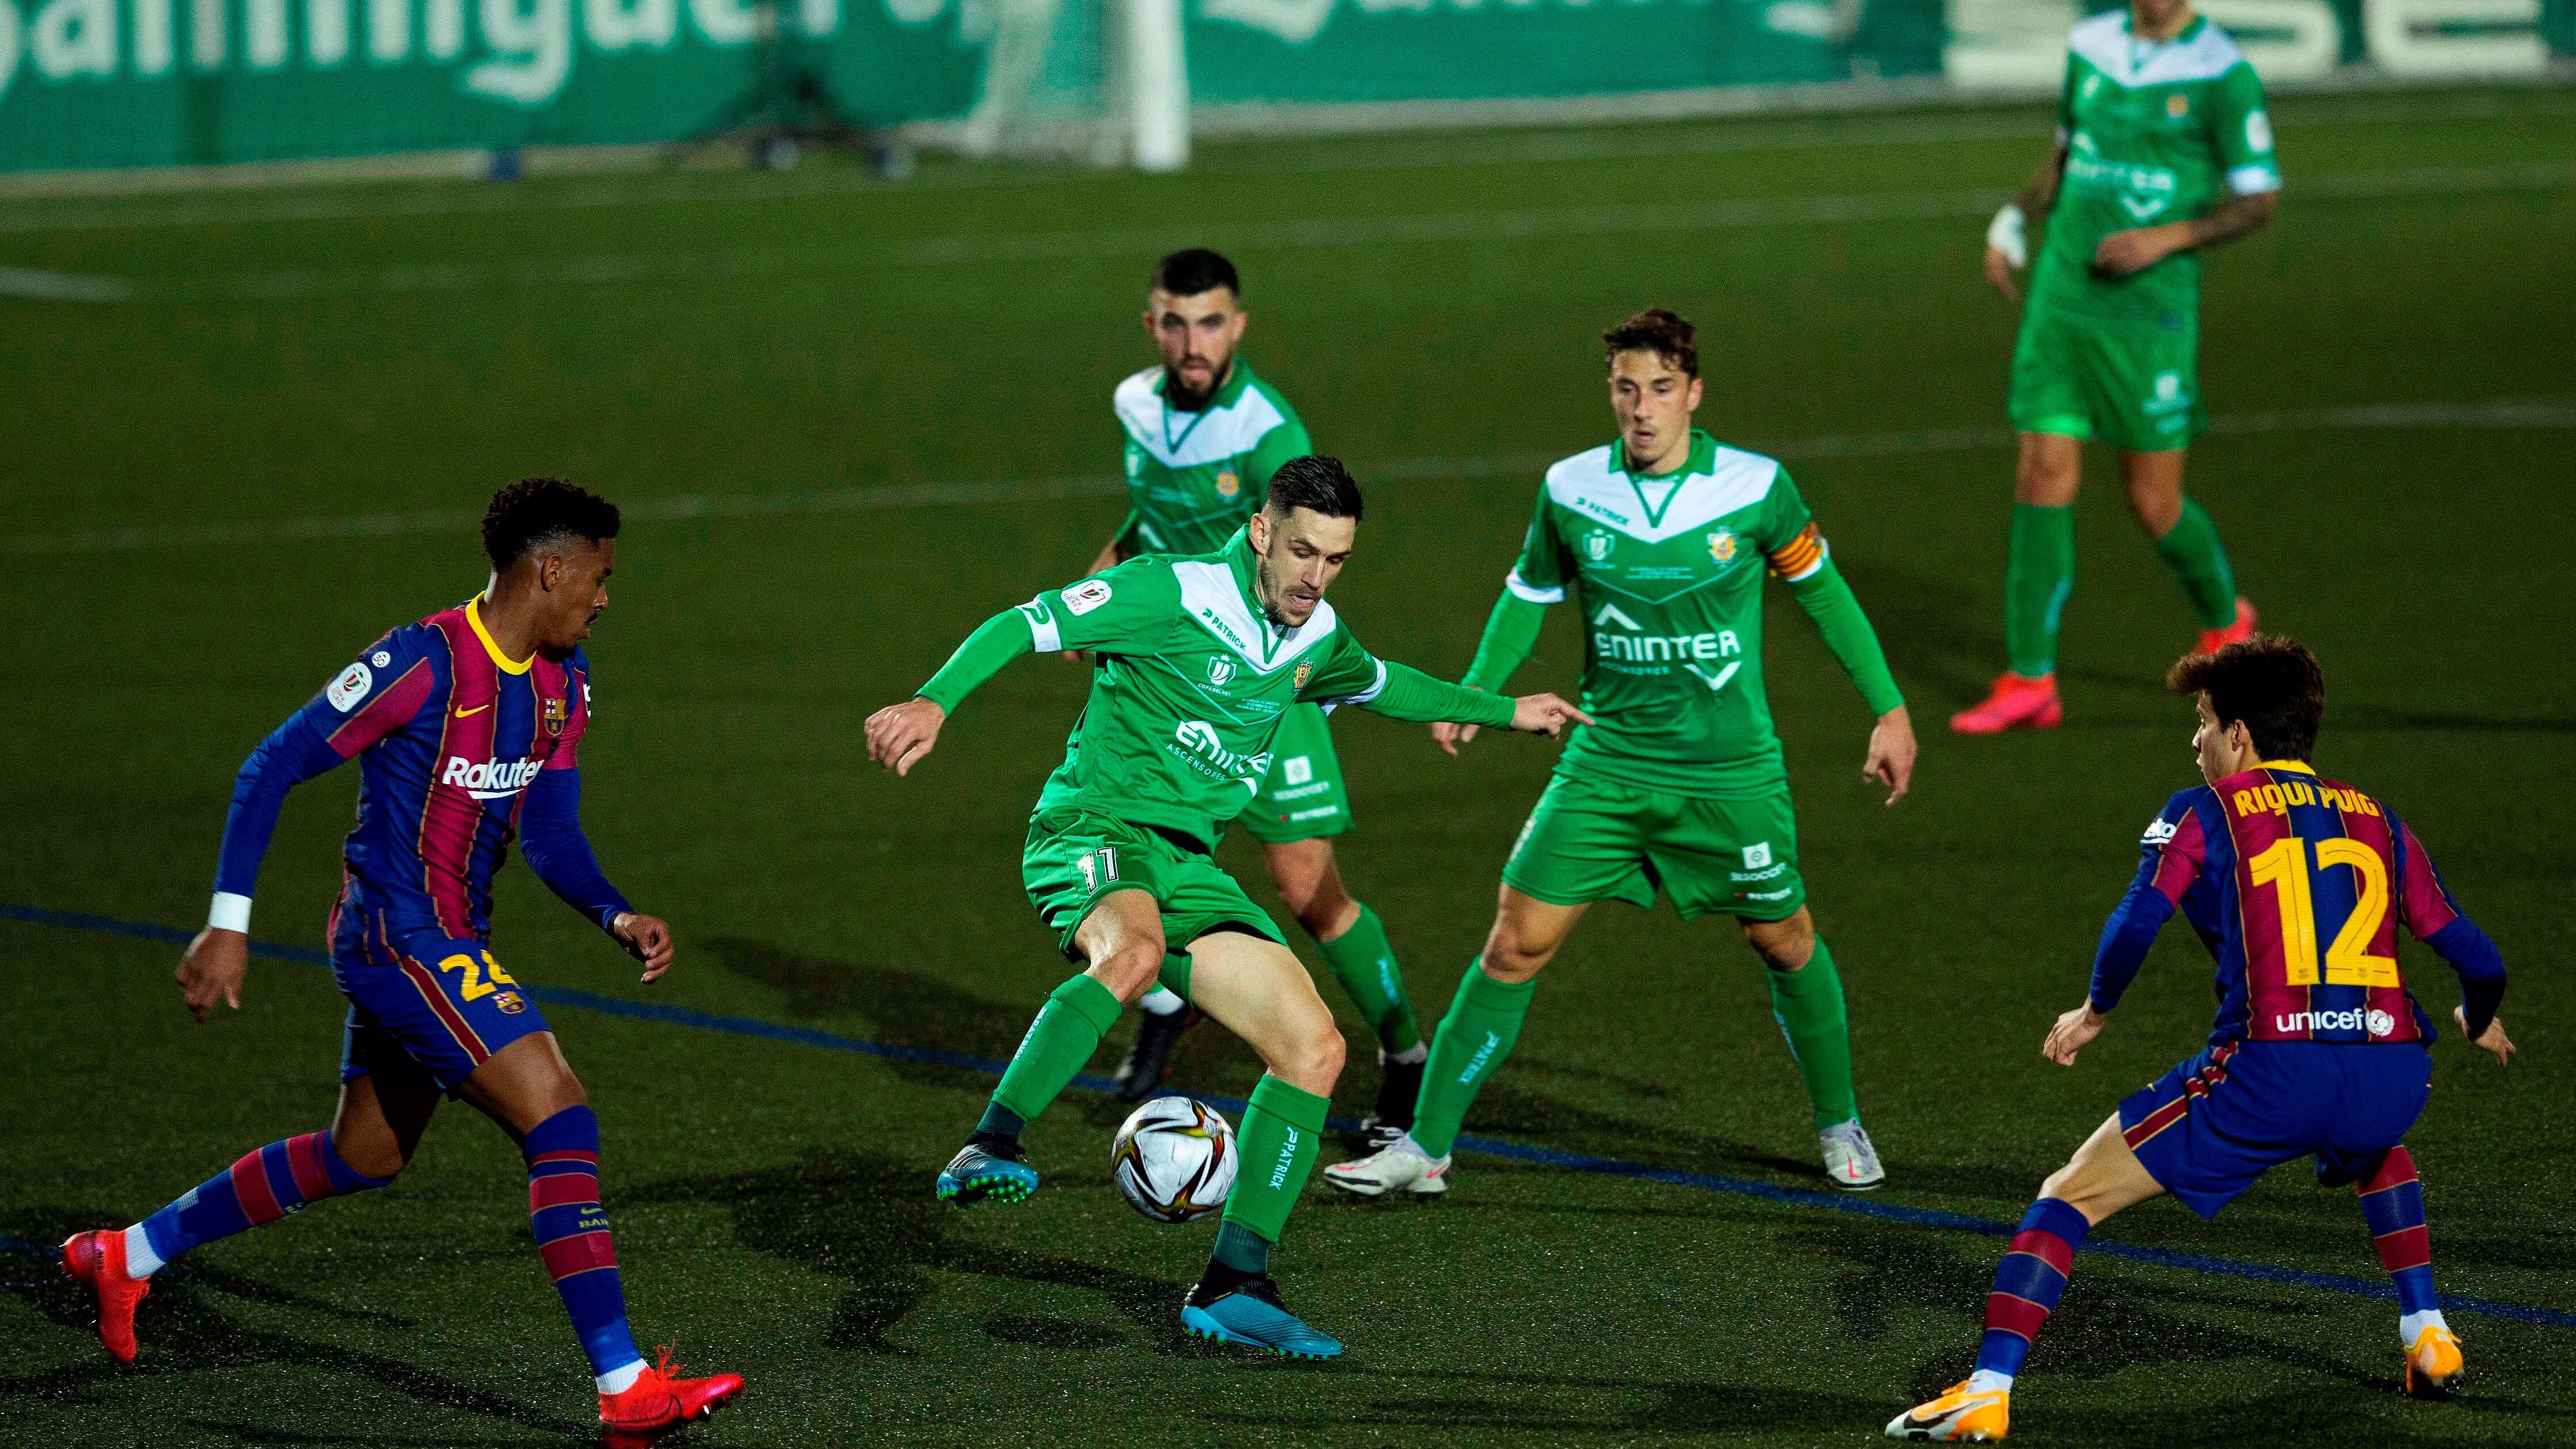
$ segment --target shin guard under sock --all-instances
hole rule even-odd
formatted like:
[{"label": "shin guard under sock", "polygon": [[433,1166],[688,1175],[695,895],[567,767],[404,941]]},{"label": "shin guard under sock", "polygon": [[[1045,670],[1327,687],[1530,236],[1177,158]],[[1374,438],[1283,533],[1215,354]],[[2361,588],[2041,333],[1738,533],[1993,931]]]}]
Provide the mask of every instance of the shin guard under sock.
[{"label": "shin guard under sock", "polygon": [[[242,1156],[226,1172],[216,1175],[129,1230],[128,1271],[139,1278],[190,1249],[278,1219],[314,1201],[384,1186],[390,1180],[367,1177],[351,1169],[338,1155],[329,1131],[279,1141]],[[131,1245],[138,1233],[151,1254],[148,1260],[136,1256]]]},{"label": "shin guard under sock", "polygon": [[2202,629],[2224,628],[2235,621],[2237,590],[2231,567],[2215,524],[2194,498],[2185,497],[2177,524],[2154,543],[2155,549],[2183,589]]},{"label": "shin guard under sock", "polygon": [[1818,937],[1809,961],[1796,972],[1767,970],[1774,1011],[1804,1081],[1818,1130],[1857,1120],[1845,994],[1830,948]]},{"label": "shin guard under sock", "polygon": [[2074,584],[2075,532],[2072,508],[2016,503],[2009,538],[2005,599],[2005,630],[2008,665],[2014,673],[2034,679],[2054,672],[2062,612]]},{"label": "shin guard under sock", "polygon": [[1057,988],[1037,1016],[1005,1070],[991,1100],[1025,1123],[1036,1119],[1086,1065],[1123,1008],[1114,993],[1090,975],[1076,975]]},{"label": "shin guard under sock", "polygon": [[1420,1044],[1419,1029],[1400,969],[1380,917],[1363,903],[1354,924],[1330,941],[1317,940],[1322,956],[1386,1052],[1394,1055]]},{"label": "shin guard under sock", "polygon": [[596,1115],[585,1105],[554,1113],[530,1131],[522,1144],[529,1177],[529,1205],[536,1243],[595,1375],[606,1376],[642,1362],[630,1332],[609,1226],[598,1190],[599,1133]]},{"label": "shin guard under sock", "polygon": [[1224,1261],[1231,1231],[1249,1232],[1268,1244],[1277,1242],[1316,1162],[1329,1109],[1328,1100],[1265,1073],[1253,1090],[1238,1133],[1239,1168],[1223,1212],[1218,1261]]},{"label": "shin guard under sock", "polygon": [[1497,1071],[1513,1050],[1534,993],[1536,979],[1515,985],[1503,983],[1486,974],[1480,962],[1471,965],[1461,982],[1432,1044],[1411,1133],[1417,1145],[1434,1159],[1447,1155],[1481,1086]]},{"label": "shin guard under sock", "polygon": [[2068,1281],[2074,1254],[2089,1232],[2090,1224],[2083,1214],[2061,1199],[2045,1198],[2035,1201],[2024,1216],[1997,1271],[1985,1314],[1985,1330],[1975,1365],[1977,1371],[2009,1378],[2018,1374],[2038,1332],[2052,1312]]},{"label": "shin guard under sock", "polygon": [[2356,1184],[2356,1191],[2382,1264],[2395,1283],[2401,1314],[2401,1341],[2411,1347],[2411,1339],[2423,1326],[2442,1322],[2430,1263],[2429,1236],[2419,1176],[2408,1149],[2401,1145],[2389,1150],[2374,1173]]}]

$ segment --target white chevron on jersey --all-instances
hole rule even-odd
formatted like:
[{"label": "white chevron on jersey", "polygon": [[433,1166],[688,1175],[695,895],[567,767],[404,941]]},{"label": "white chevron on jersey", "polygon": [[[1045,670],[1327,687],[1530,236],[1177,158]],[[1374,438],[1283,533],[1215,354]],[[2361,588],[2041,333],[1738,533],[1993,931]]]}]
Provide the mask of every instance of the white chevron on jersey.
[{"label": "white chevron on jersey", "polygon": [[1127,377],[1114,389],[1113,406],[1126,433],[1150,456],[1168,468],[1182,468],[1203,465],[1253,451],[1262,437],[1287,420],[1258,386],[1245,386],[1233,403],[1198,414],[1173,414],[1158,388],[1164,373],[1158,364]]},{"label": "white chevron on jersey", "polygon": [[1611,468],[1612,447],[1602,446],[1557,462],[1546,473],[1545,487],[1553,503],[1646,543],[1660,543],[1763,500],[1781,471],[1776,460],[1718,444],[1709,472],[1688,474],[1677,484],[1662,480],[1638,480]]}]

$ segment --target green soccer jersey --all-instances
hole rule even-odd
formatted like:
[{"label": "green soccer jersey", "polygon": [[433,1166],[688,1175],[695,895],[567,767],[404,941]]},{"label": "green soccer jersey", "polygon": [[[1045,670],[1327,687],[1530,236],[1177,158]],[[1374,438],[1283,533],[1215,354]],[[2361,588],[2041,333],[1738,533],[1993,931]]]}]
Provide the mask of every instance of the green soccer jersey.
[{"label": "green soccer jersey", "polygon": [[2200,261],[2196,250],[2179,251],[2128,277],[2109,277],[2091,264],[2100,239],[2111,232],[2197,218],[2226,197],[2280,189],[2262,84],[2230,35],[2202,17],[2168,43],[2133,37],[2126,8],[2087,19],[2073,27],[2059,126],[2066,157],[2062,183],[2036,259],[2029,305],[2112,319],[2148,321],[2175,328],[2197,314]]},{"label": "green soccer jersey", "polygon": [[[1066,757],[1044,786],[1036,814],[1085,812],[1173,830],[1210,845],[1257,791],[1272,765],[1272,744],[1286,710],[1298,702],[1353,703],[1410,719],[1469,718],[1488,725],[1509,724],[1513,701],[1457,689],[1397,665],[1391,694],[1390,667],[1361,647],[1327,601],[1300,627],[1283,631],[1269,623],[1254,595],[1254,555],[1240,532],[1219,551],[1195,557],[1143,556],[1020,605],[1035,650],[1088,649],[1096,654],[1090,698],[1068,741]],[[953,702],[927,686],[923,694],[953,708]]]},{"label": "green soccer jersey", "polygon": [[1259,506],[1271,476],[1283,462],[1312,451],[1308,432],[1286,400],[1238,356],[1205,408],[1194,412],[1175,409],[1165,399],[1166,374],[1159,365],[1129,376],[1114,389],[1113,406],[1125,435],[1124,468],[1132,508],[1115,539],[1122,553],[1200,554],[1218,550]]},{"label": "green soccer jersey", "polygon": [[1505,583],[1512,594],[1532,604],[1555,604],[1573,587],[1586,633],[1581,705],[1599,724],[1578,731],[1559,768],[1653,791],[1706,798],[1750,798],[1785,787],[1786,770],[1767,704],[1761,664],[1763,578],[1766,562],[1795,584],[1825,568],[1826,548],[1788,474],[1774,460],[1721,445],[1695,430],[1686,464],[1678,472],[1643,478],[1627,471],[1621,442],[1567,458],[1548,469],[1521,555]]}]

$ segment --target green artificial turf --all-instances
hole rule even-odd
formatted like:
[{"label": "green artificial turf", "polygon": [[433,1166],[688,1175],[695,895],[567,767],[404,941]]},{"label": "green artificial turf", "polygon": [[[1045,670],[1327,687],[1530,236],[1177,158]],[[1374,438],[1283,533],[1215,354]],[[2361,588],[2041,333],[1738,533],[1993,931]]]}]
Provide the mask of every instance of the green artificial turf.
[{"label": "green artificial turf", "polygon": [[[1081,699],[1078,669],[1028,660],[979,694],[908,780],[865,765],[859,722],[918,683],[978,619],[1080,571],[1119,516],[1109,388],[1151,357],[1134,317],[1153,255],[1204,239],[1245,269],[1252,356],[1371,488],[1369,520],[1335,602],[1379,653],[1455,675],[1520,538],[1540,462],[1608,440],[1596,335],[1634,307],[1669,304],[1700,323],[1712,431],[1782,450],[1881,633],[1924,740],[1915,793],[1892,811],[1857,777],[1868,718],[1798,612],[1775,596],[1767,675],[1798,791],[1804,874],[1849,986],[1860,1095],[1897,1204],[2007,1222],[2117,1099],[2198,1046],[2211,1012],[2206,959],[2178,928],[2074,1071],[2040,1060],[2157,806],[2193,781],[2189,710],[2156,688],[2192,621],[2093,454],[2055,733],[1968,740],[1941,726],[2000,666],[1999,597],[2012,465],[2001,400],[2014,317],[1976,274],[1983,215],[2047,144],[2042,109],[1218,147],[1176,178],[936,165],[900,185],[841,168],[12,203],[0,264],[123,279],[129,303],[0,302],[0,550],[9,578],[0,648],[0,903],[184,927],[200,922],[231,776],[248,747],[378,634],[480,584],[472,514],[509,477],[565,472],[638,506],[599,633],[585,784],[590,834],[622,888],[680,933],[680,968],[656,989],[516,866],[500,882],[494,949],[522,980],[887,1042],[1004,1057],[1064,967],[1018,888],[1024,815]],[[1148,1225],[1108,1185],[1113,1103],[1076,1090],[1028,1134],[1048,1187],[1025,1206],[954,1213],[929,1188],[990,1084],[972,1072],[549,1005],[605,1125],[603,1180],[639,1337],[751,1382],[698,1445],[1858,1442],[1969,1366],[1996,1238],[1467,1153],[1440,1203],[1306,1199],[1276,1259],[1289,1304],[1351,1345],[1335,1365],[1286,1364],[1185,1340],[1176,1313],[1214,1228]],[[2539,89],[2282,100],[2280,222],[2208,267],[2203,380],[2219,424],[2190,471],[2267,623],[2314,645],[2332,686],[2320,765],[2401,811],[2515,973],[2503,1016],[2526,1053],[2506,1070],[2447,1035],[2416,1147],[2445,1292],[2574,1309],[2568,879],[2570,445],[2576,442],[2576,94]],[[519,1161],[500,1132],[452,1107],[397,1186],[203,1249],[155,1286],[132,1369],[104,1358],[79,1295],[35,1255],[0,1256],[0,1443],[520,1445],[580,1438],[591,1404],[581,1358],[530,1246]],[[0,919],[7,1015],[0,1233],[33,1245],[139,1217],[254,1147],[328,1120],[342,1006],[323,970],[260,960],[242,1014],[192,1026],[169,979],[174,946]],[[2014,1429],[2033,1443],[2563,1444],[2576,1435],[2575,1330],[2457,1313],[2475,1384],[2448,1406],[2401,1399],[2391,1302],[2088,1255],[2028,1366]],[[1752,959],[1727,927],[1605,906],[1547,973],[1516,1057],[1476,1107],[1474,1134],[1795,1188],[1818,1186],[1807,1108]],[[1545,742],[1487,738],[1452,762],[1418,730],[1350,711],[1337,726],[1359,827],[1339,848],[1434,1021],[1487,927],[1497,866],[1550,768]],[[2286,1166],[2211,1225],[2166,1200],[2118,1217],[2099,1238],[2378,1281],[2356,1204]],[[344,770],[291,799],[260,890],[256,935],[316,947],[356,778]],[[1240,1097],[1259,1071],[1243,1047],[1205,1027],[1181,1051],[1180,1083]],[[1560,609],[1522,687],[1569,688],[1581,645]],[[1014,484],[909,507],[852,507],[853,487]],[[2457,995],[2439,961],[2409,946],[2408,979],[2441,1016]],[[1339,1110],[1364,1109],[1376,1075],[1357,1028]],[[1221,852],[1266,900],[1257,852]]]}]

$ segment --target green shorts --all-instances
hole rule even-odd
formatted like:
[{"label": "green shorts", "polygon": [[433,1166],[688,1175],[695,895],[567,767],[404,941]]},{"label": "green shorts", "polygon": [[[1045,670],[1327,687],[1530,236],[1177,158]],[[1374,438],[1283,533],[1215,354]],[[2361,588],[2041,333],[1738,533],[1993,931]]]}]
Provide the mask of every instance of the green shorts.
[{"label": "green shorts", "polygon": [[1652,792],[1588,777],[1557,773],[1533,810],[1503,871],[1504,884],[1539,900],[1564,907],[1614,899],[1651,909],[1659,886],[1686,920],[1713,913],[1760,921],[1786,920],[1804,906],[1804,884],[1797,866],[1794,815],[1788,789],[1755,799],[1705,799]]},{"label": "green shorts", "polygon": [[1234,822],[1254,840],[1274,844],[1334,836],[1352,828],[1347,793],[1325,712],[1316,704],[1293,705],[1282,720],[1272,748],[1274,762],[1259,791]]},{"label": "green shorts", "polygon": [[2177,318],[2174,324],[2114,321],[2053,309],[2034,302],[2024,313],[2011,365],[2008,411],[2015,430],[2098,440],[2129,451],[2162,451],[2185,448],[2207,427],[2196,371],[2197,318]]},{"label": "green shorts", "polygon": [[[1141,890],[1151,895],[1159,907],[1167,943],[1175,954],[1209,930],[1235,926],[1285,945],[1284,938],[1267,913],[1252,903],[1239,884],[1208,855],[1141,825],[1092,814],[1075,812],[1033,820],[1023,854],[1023,880],[1028,896],[1068,957],[1076,957],[1073,935],[1101,897],[1119,890]],[[1165,977],[1171,976],[1174,958],[1166,956]]]}]

